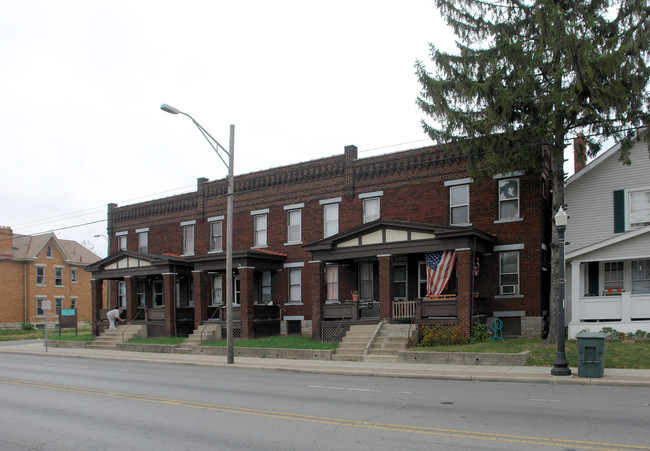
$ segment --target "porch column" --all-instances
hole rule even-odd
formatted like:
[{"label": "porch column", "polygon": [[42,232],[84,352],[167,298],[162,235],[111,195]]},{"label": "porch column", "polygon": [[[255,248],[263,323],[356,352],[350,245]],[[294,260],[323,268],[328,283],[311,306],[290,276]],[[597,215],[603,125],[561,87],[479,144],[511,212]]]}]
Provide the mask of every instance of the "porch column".
[{"label": "porch column", "polygon": [[[578,324],[580,321],[580,281],[582,277],[581,272],[582,266],[580,261],[574,261],[576,260],[570,262],[571,268],[571,278],[570,305],[568,309],[570,313],[570,318],[568,322],[569,325],[574,324]],[[570,339],[571,335],[569,335]]]},{"label": "porch column", "polygon": [[391,255],[378,255],[379,287],[380,319],[383,320],[389,320],[392,318],[393,290],[393,260]]},{"label": "porch column", "polygon": [[472,249],[456,249],[456,255],[457,259],[456,263],[457,281],[457,311],[459,327],[461,332],[466,338],[470,338],[472,323],[472,300],[473,254]]},{"label": "porch column", "polygon": [[137,282],[135,278],[131,276],[125,276],[124,278],[126,285],[126,319],[127,323],[131,321],[135,316],[137,312]]},{"label": "porch column", "polygon": [[254,285],[254,267],[239,267],[240,295],[241,330],[241,338],[245,340],[254,338],[254,302],[255,298]]},{"label": "porch column", "polygon": [[210,301],[211,292],[209,284],[209,277],[206,271],[196,270],[192,272],[193,295],[194,299],[194,311],[195,327],[198,328],[198,326],[208,319],[208,305]]},{"label": "porch column", "polygon": [[103,288],[103,280],[93,279],[91,281],[91,316],[92,328],[91,332],[92,336],[97,336],[97,327],[99,314],[99,310],[102,308]]},{"label": "porch column", "polygon": [[163,294],[165,318],[165,327],[167,336],[175,336],[175,308],[176,310],[175,301],[175,287],[176,273],[162,273],[163,281]]},{"label": "porch column", "polygon": [[311,282],[310,292],[311,298],[312,313],[311,317],[312,321],[312,339],[320,341],[321,339],[321,326],[323,307],[326,298],[325,265],[322,261],[310,261],[308,268],[310,271],[309,277]]}]

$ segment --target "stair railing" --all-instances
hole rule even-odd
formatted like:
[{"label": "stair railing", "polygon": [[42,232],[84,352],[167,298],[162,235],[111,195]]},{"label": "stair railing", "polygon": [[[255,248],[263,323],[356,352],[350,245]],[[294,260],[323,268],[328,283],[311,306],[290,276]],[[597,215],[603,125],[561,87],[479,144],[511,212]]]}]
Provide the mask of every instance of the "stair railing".
[{"label": "stair railing", "polygon": [[[348,314],[352,307],[356,305],[356,304],[357,303],[353,302],[348,305],[348,306],[341,318],[333,335],[334,337],[338,337],[338,332],[342,324],[342,323],[348,315]],[[323,338],[322,336],[323,334],[323,329],[321,326],[321,342]]]},{"label": "stair railing", "polygon": [[200,338],[200,342],[202,345],[203,341],[203,334],[209,323],[219,311],[220,309],[221,308],[216,308],[215,310],[208,320],[204,322],[202,329],[201,327]]},{"label": "stair railing", "polygon": [[122,330],[121,337],[122,343],[124,343],[124,335],[130,326],[132,322],[132,321],[136,319],[140,313],[140,312],[138,309],[135,314],[130,321],[127,321],[127,324],[123,331]]}]

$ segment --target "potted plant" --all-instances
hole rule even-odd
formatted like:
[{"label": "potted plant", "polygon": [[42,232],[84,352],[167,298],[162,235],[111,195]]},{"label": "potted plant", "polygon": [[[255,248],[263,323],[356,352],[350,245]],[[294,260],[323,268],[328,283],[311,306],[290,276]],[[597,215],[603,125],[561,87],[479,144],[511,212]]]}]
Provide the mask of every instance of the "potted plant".
[{"label": "potted plant", "polygon": [[358,301],[359,299],[359,295],[358,290],[352,290],[351,293],[353,302],[354,301]]}]

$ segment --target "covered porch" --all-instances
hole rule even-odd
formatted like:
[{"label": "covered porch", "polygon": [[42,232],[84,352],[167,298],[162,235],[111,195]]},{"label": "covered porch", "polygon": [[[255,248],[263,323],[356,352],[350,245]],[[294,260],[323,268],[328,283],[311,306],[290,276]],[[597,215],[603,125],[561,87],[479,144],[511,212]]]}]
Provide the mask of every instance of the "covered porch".
[{"label": "covered porch", "polygon": [[[315,292],[312,303],[313,339],[337,340],[350,324],[385,321],[400,322],[457,324],[464,335],[469,336],[478,304],[475,300],[475,264],[477,257],[491,250],[494,237],[474,228],[436,225],[380,219],[352,230],[305,246],[313,255],[313,264],[320,265],[318,285],[324,288]],[[427,255],[446,252],[453,256],[454,264],[450,277],[437,295],[427,299],[428,287]],[[355,290],[359,296],[359,301],[351,299]]]}]

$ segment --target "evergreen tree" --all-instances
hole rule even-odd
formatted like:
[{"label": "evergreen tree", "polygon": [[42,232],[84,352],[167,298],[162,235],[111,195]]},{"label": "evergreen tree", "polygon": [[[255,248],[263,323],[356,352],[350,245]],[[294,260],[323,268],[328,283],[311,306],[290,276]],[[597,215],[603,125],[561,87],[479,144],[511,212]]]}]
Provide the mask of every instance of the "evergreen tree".
[{"label": "evergreen tree", "polygon": [[[436,70],[430,73],[421,61],[416,62],[416,72],[423,89],[416,103],[434,122],[421,121],[424,129],[435,142],[452,143],[468,156],[470,171],[476,176],[539,168],[538,154],[541,147],[551,151],[552,215],[564,203],[564,151],[569,141],[580,132],[585,134],[589,156],[595,156],[604,140],[612,138],[622,142],[621,162],[629,165],[629,151],[640,127],[648,123],[650,107],[648,86],[650,45],[650,7],[646,0],[498,0],[493,3],[479,0],[436,0],[437,7],[458,38],[454,54],[443,52],[431,44],[431,58]],[[559,305],[557,297],[558,266],[557,231],[553,226],[550,319],[551,332],[555,330]],[[548,342],[555,342],[555,333],[550,333]]]}]

